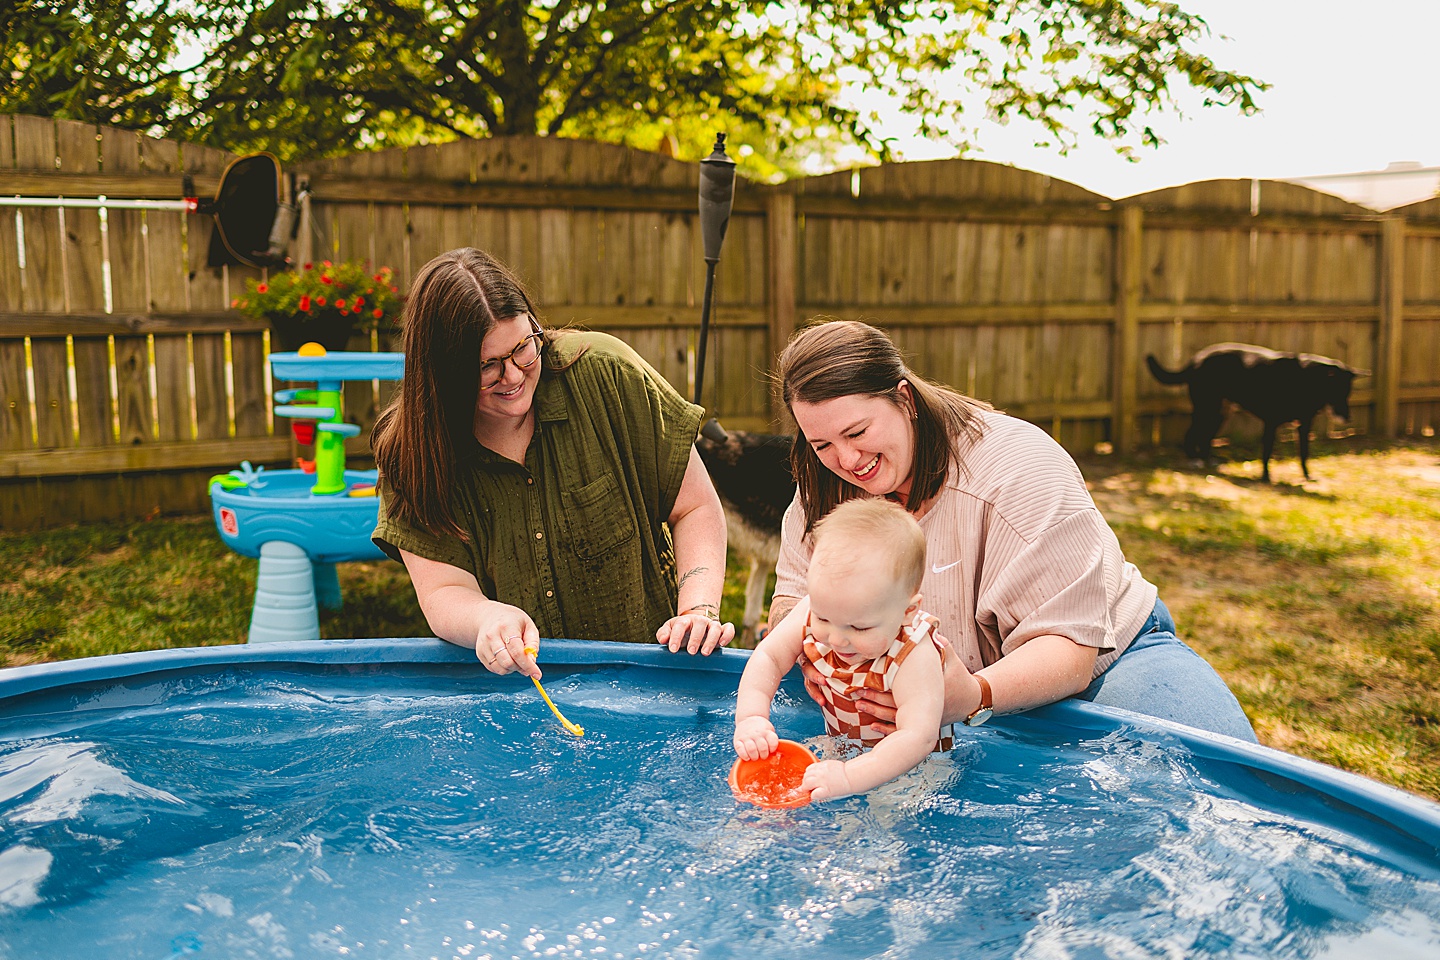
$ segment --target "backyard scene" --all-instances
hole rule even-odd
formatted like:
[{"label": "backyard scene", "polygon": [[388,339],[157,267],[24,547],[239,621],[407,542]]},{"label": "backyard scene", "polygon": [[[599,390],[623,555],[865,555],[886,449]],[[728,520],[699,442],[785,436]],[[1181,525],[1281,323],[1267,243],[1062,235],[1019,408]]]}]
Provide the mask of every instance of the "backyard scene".
[{"label": "backyard scene", "polygon": [[[1440,178],[1417,166],[1354,182],[1414,191],[1397,201],[1226,164],[1126,190],[1057,174],[1098,147],[1141,171],[1182,115],[1250,122],[1291,95],[1285,63],[1234,57],[1205,17],[1227,5],[1051,0],[834,5],[755,3],[160,3],[88,0],[0,10],[0,636],[0,958],[92,945],[108,955],[781,956],[1252,956],[1429,955],[1440,946],[1440,205]],[[855,759],[791,673],[766,724],[804,759],[781,795],[749,786],[781,768],[738,758],[737,687],[766,633],[797,429],[815,468],[914,513],[924,418],[914,382],[944,386],[1035,427],[1078,473],[1122,551],[1173,614],[1178,634],[1232,691],[1260,746],[1170,721],[1166,701],[1076,703],[1074,687],[990,719],[990,685],[966,678],[954,745],[870,792],[809,804],[798,779]],[[485,532],[523,516],[510,564],[543,596],[594,594],[595,623],[632,621],[656,587],[585,551],[625,539],[599,509],[631,509],[630,469],[566,459],[558,493],[535,451],[586,407],[566,350],[542,325],[651,380],[645,405],[617,392],[600,422],[621,430],[694,401],[702,424],[679,495],[633,508],[673,540],[674,622],[735,639],[708,658],[504,620],[462,620],[470,646],[439,640],[493,572],[428,557],[396,526],[416,577],[373,542],[388,451],[406,449],[444,493],[520,468],[513,492],[459,518]],[[868,323],[905,361],[880,394],[905,433],[857,441],[829,425],[780,369],[785,345],[833,320]],[[474,274],[478,299],[475,342],[416,336],[449,252],[475,247],[501,268]],[[729,545],[711,597],[689,515],[696,482],[712,490]],[[426,380],[475,351],[460,435],[503,468],[455,451],[452,398]],[[532,312],[494,312],[513,271]],[[1028,152],[982,159],[1021,127]],[[1038,467],[1022,457],[999,472],[1018,488]],[[489,426],[514,421],[525,441],[502,449]],[[122,914],[154,919],[94,936],[95,925]],[[526,565],[572,539],[581,558]],[[908,455],[903,486],[884,472]]]}]

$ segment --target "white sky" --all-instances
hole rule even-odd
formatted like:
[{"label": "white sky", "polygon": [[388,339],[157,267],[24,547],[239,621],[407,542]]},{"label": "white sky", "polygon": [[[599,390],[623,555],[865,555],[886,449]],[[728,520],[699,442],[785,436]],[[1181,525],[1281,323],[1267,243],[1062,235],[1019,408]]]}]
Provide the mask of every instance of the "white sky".
[{"label": "white sky", "polygon": [[[1253,177],[1272,179],[1382,169],[1391,161],[1418,161],[1427,166],[1440,165],[1440,0],[1309,0],[1180,0],[1183,8],[1206,19],[1214,35],[1203,47],[1220,67],[1256,77],[1273,85],[1258,98],[1263,113],[1247,118],[1228,108],[1189,108],[1183,118],[1171,113],[1154,118],[1153,127],[1167,142],[1157,149],[1136,147],[1137,162],[1128,162],[1097,137],[1087,137],[1067,156],[1032,146],[1036,133],[1019,124],[983,126],[976,158],[1006,163],[1055,176],[1115,198],[1196,180]],[[904,159],[921,160],[949,154],[940,146],[903,137],[898,143]]]}]

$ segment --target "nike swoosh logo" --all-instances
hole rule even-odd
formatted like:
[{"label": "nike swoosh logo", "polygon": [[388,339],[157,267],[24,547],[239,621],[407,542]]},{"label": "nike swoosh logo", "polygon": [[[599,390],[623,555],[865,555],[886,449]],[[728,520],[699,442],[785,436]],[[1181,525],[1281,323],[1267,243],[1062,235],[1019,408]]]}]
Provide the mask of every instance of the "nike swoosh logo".
[{"label": "nike swoosh logo", "polygon": [[959,564],[962,561],[958,560],[942,566],[932,564],[932,572],[938,574],[943,572]]}]

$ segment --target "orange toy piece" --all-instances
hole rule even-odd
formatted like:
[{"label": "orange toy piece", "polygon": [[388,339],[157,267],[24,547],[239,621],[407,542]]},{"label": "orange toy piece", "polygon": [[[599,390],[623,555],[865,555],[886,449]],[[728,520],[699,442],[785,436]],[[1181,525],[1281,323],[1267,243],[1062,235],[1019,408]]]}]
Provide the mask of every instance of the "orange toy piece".
[{"label": "orange toy piece", "polygon": [[737,759],[730,773],[729,783],[736,798],[763,808],[794,808],[810,803],[810,793],[801,787],[805,769],[816,759],[803,745],[789,740],[781,739],[776,750],[761,760]]}]

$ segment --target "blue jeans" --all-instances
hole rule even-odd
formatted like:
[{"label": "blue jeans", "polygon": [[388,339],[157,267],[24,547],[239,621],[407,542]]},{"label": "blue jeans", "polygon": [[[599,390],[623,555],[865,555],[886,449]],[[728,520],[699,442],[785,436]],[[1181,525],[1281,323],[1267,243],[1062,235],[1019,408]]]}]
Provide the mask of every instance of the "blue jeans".
[{"label": "blue jeans", "polygon": [[1157,599],[1154,609],[1129,648],[1076,698],[1196,727],[1252,742],[1259,742],[1237,699],[1210,665],[1177,637],[1173,618],[1164,603]]}]

